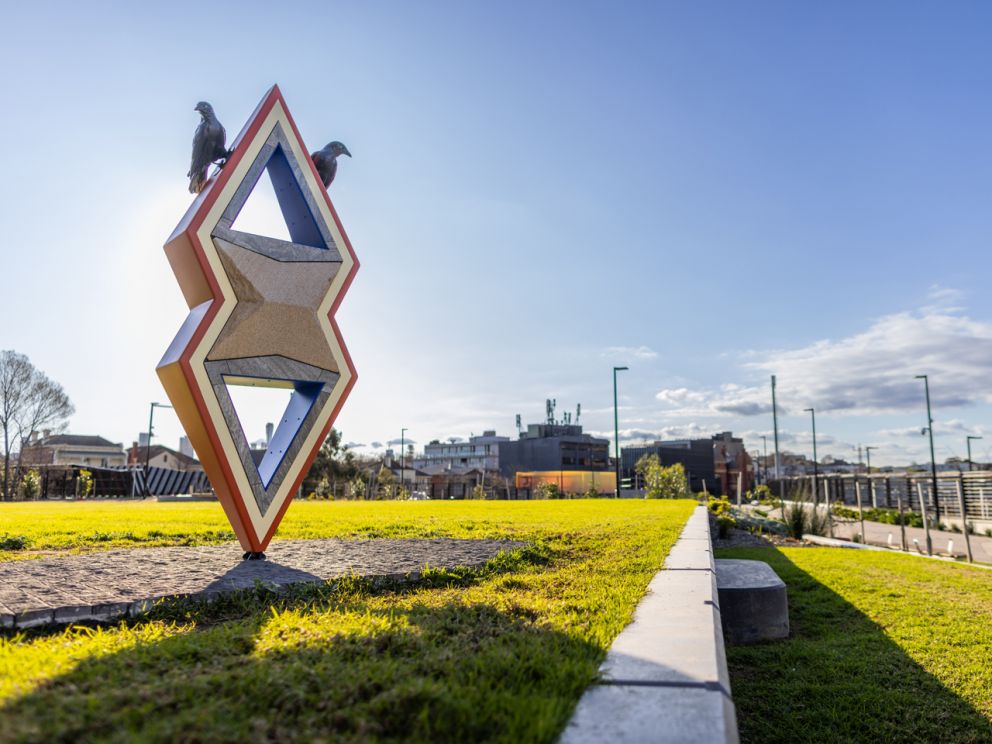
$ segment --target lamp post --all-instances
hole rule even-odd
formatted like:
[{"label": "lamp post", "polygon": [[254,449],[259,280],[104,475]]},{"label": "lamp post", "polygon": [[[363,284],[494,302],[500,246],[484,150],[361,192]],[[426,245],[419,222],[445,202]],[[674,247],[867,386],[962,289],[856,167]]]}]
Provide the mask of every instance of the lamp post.
[{"label": "lamp post", "polygon": [[627,371],[629,368],[625,366],[613,366],[613,373],[614,412],[615,435],[614,446],[615,450],[616,466],[616,496],[619,497],[621,490],[621,453],[619,445],[618,422],[618,406],[617,383],[617,372],[622,371]]},{"label": "lamp post", "polygon": [[810,412],[812,421],[813,455],[813,463],[814,467],[813,480],[813,500],[814,504],[817,503],[818,497],[818,466],[816,442],[815,409],[811,407],[811,408],[804,409],[804,412]]},{"label": "lamp post", "polygon": [[[780,469],[779,442],[777,420],[777,410],[775,390],[776,390],[776,376],[771,374],[771,388],[773,420],[774,448],[775,461],[774,462],[774,471],[776,480],[780,480]],[[780,484],[780,498],[784,498],[781,492],[781,481]]]},{"label": "lamp post", "polygon": [[174,408],[170,405],[155,402],[151,402],[146,447],[146,454],[143,472],[145,484],[145,493],[146,497],[151,495],[150,491],[149,476],[150,449],[153,430],[153,421],[154,411],[156,407],[165,408]]},{"label": "lamp post", "polygon": [[915,379],[923,379],[925,384],[925,393],[928,423],[926,429],[929,435],[929,442],[931,458],[931,474],[935,516],[935,523],[939,525],[940,521],[940,514],[938,488],[935,459],[933,437],[933,423],[930,400],[928,378],[927,374],[915,376]]},{"label": "lamp post", "polygon": [[966,438],[968,461],[968,469],[970,473],[973,469],[973,464],[971,450],[971,440],[980,440],[984,437],[981,436],[969,435]]},{"label": "lamp post", "polygon": [[408,428],[401,428],[401,458],[400,489],[404,488],[405,480],[405,433]]},{"label": "lamp post", "polygon": [[870,475],[871,473],[870,454],[871,450],[879,448],[876,446],[865,446],[864,450],[865,450],[866,459],[867,463],[866,468],[867,466],[867,474]]}]

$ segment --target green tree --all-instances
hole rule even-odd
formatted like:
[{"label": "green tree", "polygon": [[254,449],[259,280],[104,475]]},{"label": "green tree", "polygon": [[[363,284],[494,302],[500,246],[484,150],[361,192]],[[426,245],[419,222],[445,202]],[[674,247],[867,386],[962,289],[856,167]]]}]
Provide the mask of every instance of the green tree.
[{"label": "green tree", "polygon": [[637,462],[635,468],[645,484],[646,498],[689,498],[690,494],[688,480],[685,473],[684,467],[680,462],[663,468],[657,455],[646,455]]},{"label": "green tree", "polygon": [[393,487],[397,481],[396,475],[383,464],[377,474],[376,481],[378,488],[378,498],[383,499],[394,498]]},{"label": "green tree", "polygon": [[354,453],[342,444],[342,434],[333,427],[319,450],[303,482],[303,490],[305,494],[313,493],[322,498],[330,496],[337,490],[336,485],[339,481],[343,483],[347,482],[358,474],[359,470]]},{"label": "green tree", "polygon": [[[25,445],[31,437],[45,427],[60,428],[74,411],[72,404],[62,387],[32,365],[28,357],[11,350],[0,351],[0,432],[3,449],[2,498],[7,499],[11,498],[13,488],[20,480],[21,457]],[[11,454],[15,447],[19,453],[17,463],[18,472],[11,477]]]}]

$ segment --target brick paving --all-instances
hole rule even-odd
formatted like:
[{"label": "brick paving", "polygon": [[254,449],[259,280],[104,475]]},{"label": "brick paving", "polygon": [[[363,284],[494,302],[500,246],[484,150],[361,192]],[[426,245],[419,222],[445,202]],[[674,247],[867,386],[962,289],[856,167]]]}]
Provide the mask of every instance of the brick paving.
[{"label": "brick paving", "polygon": [[401,577],[418,574],[424,566],[452,568],[456,566],[478,567],[501,551],[522,547],[524,543],[508,541],[437,539],[425,540],[403,539],[346,540],[326,539],[276,541],[270,544],[265,561],[242,561],[239,545],[127,549],[43,559],[0,563],[0,628],[20,628],[85,620],[110,620],[124,615],[138,615],[160,598],[178,596],[209,596],[254,586],[257,580],[275,588],[298,583],[318,583],[353,573],[370,577]]}]

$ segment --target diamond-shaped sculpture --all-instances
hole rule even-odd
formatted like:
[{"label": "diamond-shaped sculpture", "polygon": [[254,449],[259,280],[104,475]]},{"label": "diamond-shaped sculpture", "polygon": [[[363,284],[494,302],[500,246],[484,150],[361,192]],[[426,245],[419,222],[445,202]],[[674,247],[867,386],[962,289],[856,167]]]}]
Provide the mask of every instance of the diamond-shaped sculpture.
[{"label": "diamond-shaped sculpture", "polygon": [[[357,270],[359,264],[277,86],[272,87],[233,143],[233,155],[194,201],[164,247],[191,312],[156,369],[160,379],[245,552],[264,552],[357,377],[333,316]],[[230,384],[291,389],[290,402],[259,463],[255,461],[228,391]],[[269,175],[290,236],[288,241],[237,231],[233,224],[264,170]]]}]

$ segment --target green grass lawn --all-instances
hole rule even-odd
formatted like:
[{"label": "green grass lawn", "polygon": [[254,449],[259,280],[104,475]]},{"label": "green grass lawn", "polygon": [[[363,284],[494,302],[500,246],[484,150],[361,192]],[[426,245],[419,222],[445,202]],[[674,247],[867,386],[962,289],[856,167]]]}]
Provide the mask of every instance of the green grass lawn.
[{"label": "green grass lawn", "polygon": [[[625,625],[695,504],[688,501],[579,500],[534,502],[390,502],[298,503],[291,506],[278,537],[501,537],[526,540],[532,547],[501,555],[479,570],[429,571],[414,585],[347,579],[277,597],[260,588],[210,604],[166,602],[140,620],[100,628],[80,627],[0,637],[0,741],[314,741],[411,739],[425,741],[553,741],[596,672],[608,646]],[[79,504],[0,505],[0,531],[29,538],[32,549],[83,549],[108,546],[219,542],[232,536],[217,504]]]},{"label": "green grass lawn", "polygon": [[731,680],[742,742],[992,742],[992,571],[883,552],[822,548],[756,548],[718,551],[718,557],[750,558],[767,561],[788,585],[792,636],[786,641],[749,646],[727,646]]}]

